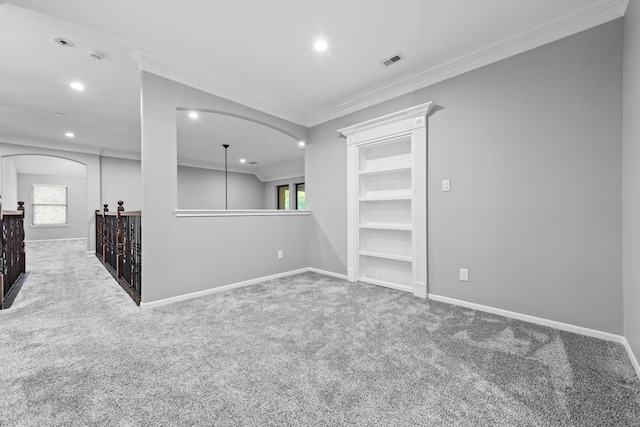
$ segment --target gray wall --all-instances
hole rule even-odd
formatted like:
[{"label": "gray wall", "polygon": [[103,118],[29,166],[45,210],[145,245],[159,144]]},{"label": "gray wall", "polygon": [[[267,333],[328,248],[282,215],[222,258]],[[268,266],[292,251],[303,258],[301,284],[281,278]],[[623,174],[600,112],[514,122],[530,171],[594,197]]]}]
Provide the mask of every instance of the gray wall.
[{"label": "gray wall", "polygon": [[640,264],[640,93],[640,5],[636,2],[629,2],[624,24],[624,82],[623,153],[623,222],[624,250],[623,267],[624,295],[624,333],[635,355],[636,359],[640,359],[640,272],[638,268]]},{"label": "gray wall", "polygon": [[[336,129],[432,100],[446,108],[429,119],[428,199],[429,293],[613,333],[622,334],[622,213],[621,209],[622,21],[617,20],[398,98],[312,128],[306,151],[307,204],[313,216],[309,250],[311,267],[346,274],[346,143],[337,137]],[[459,268],[469,268],[470,283],[458,281]],[[441,179],[451,179],[452,192],[440,192]]]},{"label": "gray wall", "polygon": [[4,210],[14,210],[18,207],[17,202],[19,201],[17,191],[18,184],[17,183],[17,174],[15,161],[15,157],[2,157],[2,186],[0,195],[2,196],[1,201]]},{"label": "gray wall", "polygon": [[[212,95],[143,71],[141,75],[142,125],[142,207],[144,219],[142,239],[146,248],[154,248],[142,252],[144,268],[142,302],[146,303],[166,298],[210,289],[225,285],[298,269],[309,266],[306,236],[308,228],[308,216],[271,216],[243,218],[233,217],[179,218],[173,214],[178,205],[177,164],[177,151],[175,113],[177,107],[226,112],[238,115],[279,128],[303,140],[308,140],[306,128]],[[280,248],[285,254],[284,260],[277,260],[277,252]]]},{"label": "gray wall", "polygon": [[130,211],[141,210],[142,203],[141,190],[141,169],[139,160],[132,160],[108,157],[101,157],[101,186],[102,184],[101,196],[102,204],[94,209],[98,209],[105,203],[109,205],[109,210],[114,211],[117,209],[117,201],[123,200],[125,209]]},{"label": "gray wall", "polygon": [[[18,199],[25,201],[25,240],[43,240],[77,238],[87,238],[87,232],[86,213],[87,203],[87,178],[75,178],[60,176],[52,176],[29,174],[18,174]],[[33,211],[32,206],[31,188],[32,184],[67,185],[68,209],[67,214],[68,226],[56,227],[36,227],[32,226],[32,215]]]},{"label": "gray wall", "polygon": [[[178,207],[182,209],[225,209],[225,175],[224,171],[182,166],[178,166]],[[227,178],[228,183],[227,200],[229,209],[263,209],[263,183],[253,174],[229,172]]]}]

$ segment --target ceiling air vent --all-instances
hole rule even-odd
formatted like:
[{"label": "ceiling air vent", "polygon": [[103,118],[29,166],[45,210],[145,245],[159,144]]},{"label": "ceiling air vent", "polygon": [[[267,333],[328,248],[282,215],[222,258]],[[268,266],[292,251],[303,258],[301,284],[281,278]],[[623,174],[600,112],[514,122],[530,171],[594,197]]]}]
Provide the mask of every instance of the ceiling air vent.
[{"label": "ceiling air vent", "polygon": [[255,165],[259,163],[255,161],[251,161],[246,164],[252,165]]},{"label": "ceiling air vent", "polygon": [[388,67],[400,61],[405,59],[405,57],[400,53],[397,54],[389,58],[383,60],[379,62],[383,67]]},{"label": "ceiling air vent", "polygon": [[63,38],[56,38],[53,40],[61,46],[66,47],[74,47],[74,43],[71,41],[67,39]]}]

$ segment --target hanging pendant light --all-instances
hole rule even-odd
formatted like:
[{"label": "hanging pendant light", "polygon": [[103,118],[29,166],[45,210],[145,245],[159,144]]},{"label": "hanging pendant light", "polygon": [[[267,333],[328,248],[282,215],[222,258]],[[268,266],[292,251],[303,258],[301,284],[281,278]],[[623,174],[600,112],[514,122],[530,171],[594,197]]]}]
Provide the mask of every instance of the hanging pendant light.
[{"label": "hanging pendant light", "polygon": [[229,147],[229,144],[223,144],[222,146],[224,147],[225,151],[225,210],[229,209],[228,208],[228,186],[227,175],[228,171],[227,158],[227,151]]}]

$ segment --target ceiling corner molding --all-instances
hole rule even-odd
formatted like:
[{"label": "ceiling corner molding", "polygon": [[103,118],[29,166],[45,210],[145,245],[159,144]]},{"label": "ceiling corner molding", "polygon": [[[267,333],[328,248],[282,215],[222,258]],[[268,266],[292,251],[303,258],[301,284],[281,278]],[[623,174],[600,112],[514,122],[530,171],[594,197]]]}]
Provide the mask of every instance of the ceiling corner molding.
[{"label": "ceiling corner molding", "polygon": [[21,136],[4,135],[0,135],[0,143],[4,143],[14,145],[50,150],[54,151],[73,152],[84,154],[99,155],[101,150],[98,147],[81,144],[61,142],[60,141],[48,140],[36,138],[29,138]]},{"label": "ceiling corner molding", "polygon": [[541,46],[624,16],[629,0],[596,0],[530,26],[489,44],[453,57],[446,61],[423,69],[393,83],[373,89],[308,117],[308,126],[314,126],[377,104],[434,84],[515,55]]},{"label": "ceiling corner molding", "polygon": [[245,87],[213,75],[210,71],[204,70],[200,67],[188,62],[145,49],[136,49],[129,53],[130,57],[138,66],[138,71],[146,71],[177,82],[212,94],[274,116],[284,119],[303,126],[308,126],[308,115],[300,111],[285,107],[255,94]]},{"label": "ceiling corner molding", "polygon": [[296,170],[290,171],[274,174],[268,175],[263,173],[263,171],[258,170],[253,174],[262,182],[270,182],[275,181],[286,180],[305,176],[305,170]]}]

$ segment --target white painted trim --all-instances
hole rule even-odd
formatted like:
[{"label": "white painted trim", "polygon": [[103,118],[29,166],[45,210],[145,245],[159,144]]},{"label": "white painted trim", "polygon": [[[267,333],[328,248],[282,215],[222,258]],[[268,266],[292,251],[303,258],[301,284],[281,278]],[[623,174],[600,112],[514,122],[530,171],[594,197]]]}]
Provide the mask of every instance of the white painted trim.
[{"label": "white painted trim", "polygon": [[257,278],[204,290],[168,298],[147,303],[141,301],[140,308],[143,309],[149,309],[168,305],[183,301],[202,297],[213,294],[260,283],[266,281],[289,276],[302,273],[309,271],[307,267],[302,269],[294,270],[287,272]]},{"label": "white painted trim", "polygon": [[640,364],[635,356],[632,349],[627,340],[624,336],[623,339],[623,345],[624,345],[631,362],[638,377],[640,380]]},{"label": "white painted trim", "polygon": [[306,269],[307,271],[324,275],[333,277],[344,280],[348,280],[347,275],[319,269],[310,267]]},{"label": "white painted trim", "polygon": [[203,209],[177,209],[172,212],[177,217],[205,217],[254,216],[303,216],[311,214],[309,210],[225,210]]},{"label": "white painted trim", "polygon": [[386,85],[377,87],[368,92],[362,93],[335,106],[331,106],[323,111],[308,115],[308,127],[314,126],[328,121],[409,93],[490,64],[541,46],[624,16],[628,0],[598,0],[574,8],[562,14],[534,24],[522,30],[513,33],[492,43],[483,45],[439,63],[420,70]]},{"label": "white painted trim", "polygon": [[138,49],[130,52],[130,57],[138,66],[138,70],[149,72],[157,75],[212,94],[303,126],[307,126],[307,114],[290,106],[286,107],[273,100],[267,99],[255,93],[243,85],[222,78],[213,74],[211,69],[204,69],[199,65],[182,59],[178,60],[168,55],[148,49]]},{"label": "white painted trim", "polygon": [[578,334],[610,341],[618,342],[624,345],[625,338],[623,336],[560,322],[533,316],[492,307],[432,294],[428,294],[428,299],[468,308],[480,311],[499,315],[557,329]]},{"label": "white painted trim", "polygon": [[623,16],[629,0],[593,0],[580,5],[561,14],[540,22],[502,38],[423,69],[388,84],[345,100],[337,105],[329,105],[319,111],[309,112],[301,111],[290,105],[286,106],[264,98],[239,84],[223,80],[197,65],[152,51],[143,49],[130,52],[131,58],[138,64],[138,68],[213,94],[301,125],[311,127],[448,79],[464,73],[569,36]]},{"label": "white painted trim", "polygon": [[[85,240],[88,238],[84,237],[82,238],[68,238],[52,239],[32,240],[26,240],[23,242],[27,243],[44,242],[62,241]],[[91,252],[93,251],[88,251]]]},{"label": "white painted trim", "polygon": [[432,294],[428,294],[428,299],[468,308],[484,312],[495,314],[532,323],[582,335],[619,343],[624,346],[631,363],[639,380],[640,378],[640,365],[631,348],[626,338],[623,336],[579,326],[519,313],[451,298]]}]

